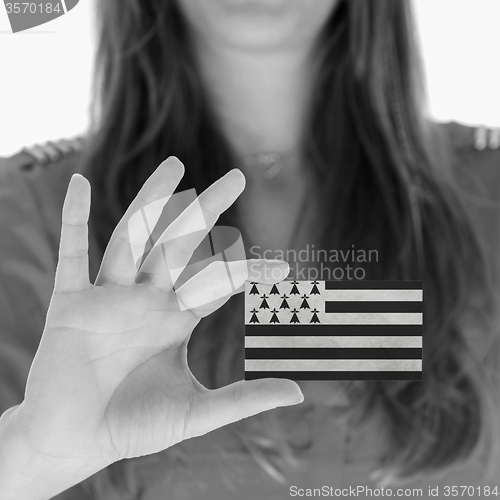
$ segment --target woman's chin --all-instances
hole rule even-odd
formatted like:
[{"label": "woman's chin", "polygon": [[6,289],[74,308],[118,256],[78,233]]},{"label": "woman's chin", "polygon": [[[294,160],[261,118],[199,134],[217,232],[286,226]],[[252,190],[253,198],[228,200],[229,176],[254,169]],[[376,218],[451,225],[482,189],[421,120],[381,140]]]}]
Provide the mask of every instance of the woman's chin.
[{"label": "woman's chin", "polygon": [[207,42],[216,41],[221,42],[225,45],[246,49],[262,49],[285,48],[314,39],[336,4],[338,0],[211,0],[207,2],[203,0],[177,0],[186,18],[196,30]]},{"label": "woman's chin", "polygon": [[289,12],[289,9],[268,5],[269,1],[261,2],[234,0],[224,0],[228,3],[227,10],[219,21],[218,35],[226,44],[243,48],[271,48],[289,45],[294,38],[294,34],[300,26],[299,20],[294,19],[293,12]]}]

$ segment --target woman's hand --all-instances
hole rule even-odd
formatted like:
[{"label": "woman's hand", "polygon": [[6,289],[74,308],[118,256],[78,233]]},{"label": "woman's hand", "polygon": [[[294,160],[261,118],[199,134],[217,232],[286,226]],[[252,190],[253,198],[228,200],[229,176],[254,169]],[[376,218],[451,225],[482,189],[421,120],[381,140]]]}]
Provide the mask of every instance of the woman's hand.
[{"label": "woman's hand", "polygon": [[[127,224],[130,216],[148,204],[173,193],[183,175],[183,165],[175,158],[168,158],[149,178],[114,231],[105,253],[95,285],[90,284],[88,269],[88,233],[87,224],[90,208],[90,184],[81,174],[72,176],[63,209],[61,240],[54,292],[50,303],[43,335],[29,374],[24,401],[10,416],[23,439],[23,444],[40,457],[75,464],[81,469],[81,480],[117,460],[159,452],[185,439],[202,435],[224,425],[275,407],[298,403],[303,399],[300,390],[293,381],[274,379],[239,382],[217,390],[208,390],[194,378],[187,364],[187,344],[193,330],[207,310],[181,309],[178,300],[188,305],[192,294],[217,295],[217,290],[227,277],[225,265],[214,262],[175,292],[168,281],[151,275],[137,279],[137,270],[132,256]],[[244,178],[240,171],[232,170],[197,198],[204,213],[212,215],[211,225],[235,201],[244,188]],[[265,282],[264,277],[278,274],[268,272],[279,267],[284,279],[288,272],[288,264],[275,261],[243,261],[228,263],[236,288],[248,280]],[[225,297],[211,306],[218,309],[229,297]],[[183,247],[181,251],[187,256],[196,249]]]}]

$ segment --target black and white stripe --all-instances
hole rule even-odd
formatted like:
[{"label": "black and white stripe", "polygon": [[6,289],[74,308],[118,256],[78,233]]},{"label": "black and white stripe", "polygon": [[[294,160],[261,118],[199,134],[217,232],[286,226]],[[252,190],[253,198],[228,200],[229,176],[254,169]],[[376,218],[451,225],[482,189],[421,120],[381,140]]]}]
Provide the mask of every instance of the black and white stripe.
[{"label": "black and white stripe", "polygon": [[245,291],[245,379],[278,377],[305,380],[422,380],[422,357],[423,291],[422,282],[412,281],[391,282],[349,281],[312,282],[308,281],[286,281],[276,285],[247,284]]}]

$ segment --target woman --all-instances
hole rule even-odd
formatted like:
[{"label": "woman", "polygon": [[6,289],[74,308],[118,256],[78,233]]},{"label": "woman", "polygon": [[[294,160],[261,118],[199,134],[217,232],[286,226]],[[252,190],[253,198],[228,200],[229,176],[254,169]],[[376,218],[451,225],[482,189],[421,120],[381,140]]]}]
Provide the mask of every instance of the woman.
[{"label": "woman", "polygon": [[[306,495],[306,488],[370,486],[415,485],[423,488],[419,497],[446,496],[445,485],[467,484],[481,497],[494,490],[493,478],[480,475],[485,464],[498,471],[495,419],[498,401],[495,386],[498,339],[495,330],[496,292],[495,237],[494,171],[486,193],[452,155],[442,129],[424,118],[409,4],[400,0],[230,0],[108,1],[100,6],[99,87],[95,128],[80,156],[49,172],[6,172],[2,184],[2,216],[8,237],[2,245],[3,263],[21,258],[25,265],[4,265],[4,338],[6,365],[5,411],[0,422],[0,478],[9,498],[47,498],[84,481],[66,494],[81,498],[279,498]],[[151,274],[138,280],[128,245],[127,220],[146,204],[171,193],[195,187],[205,212],[242,230],[247,248],[276,251],[314,246],[325,249],[376,249],[378,260],[364,263],[365,279],[422,279],[425,284],[425,349],[423,382],[299,382],[280,380],[241,383],[242,340],[238,296],[205,312],[171,311],[177,297],[188,302],[194,293],[214,294],[221,279],[221,268],[212,267],[189,289],[177,289]],[[80,176],[72,176],[63,210],[63,223],[54,295],[49,277],[55,270],[60,209],[70,174],[81,171],[92,184],[89,242],[90,261],[87,265],[87,219],[90,207],[89,183]],[[289,271],[283,262],[257,259],[257,275],[248,274],[246,261],[233,266],[238,280],[263,280],[264,270],[278,270],[282,280]],[[226,425],[266,410],[302,401],[301,390],[306,402]],[[292,262],[290,277],[317,264]],[[43,329],[43,337],[32,365],[23,401],[22,389]],[[189,340],[189,370],[186,365],[186,345],[196,324],[207,313]],[[268,164],[262,153],[276,154]],[[498,152],[490,160],[499,165]],[[428,486],[441,488],[435,495]]]}]

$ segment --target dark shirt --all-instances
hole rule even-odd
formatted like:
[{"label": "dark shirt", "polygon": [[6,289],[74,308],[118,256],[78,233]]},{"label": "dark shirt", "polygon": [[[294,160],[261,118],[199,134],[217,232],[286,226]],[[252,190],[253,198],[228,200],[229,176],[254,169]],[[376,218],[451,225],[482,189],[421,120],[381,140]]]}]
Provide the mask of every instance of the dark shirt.
[{"label": "dark shirt", "polygon": [[[242,450],[230,427],[217,430],[205,436],[182,443],[160,454],[128,461],[132,476],[122,480],[142,481],[147,487],[142,496],[142,500],[215,499],[290,499],[292,486],[299,488],[347,488],[354,486],[377,487],[369,473],[379,464],[380,434],[373,425],[352,435],[346,423],[336,416],[335,407],[314,409],[304,404],[294,409],[286,409],[287,419],[280,419],[280,410],[269,412],[288,440],[297,441],[312,437],[314,445],[301,456],[295,468],[289,469],[285,479],[273,478],[247,453]],[[20,403],[31,361],[39,343],[53,286],[59,242],[62,204],[71,175],[78,170],[78,147],[55,143],[54,147],[23,151],[9,158],[0,158],[0,397],[1,411]],[[435,125],[443,130],[457,156],[456,168],[457,178],[464,189],[463,195],[473,221],[485,243],[495,278],[498,274],[498,257],[500,239],[500,149],[495,134],[453,123]],[[417,498],[430,498],[428,487],[440,485],[439,497],[445,497],[444,485],[498,486],[500,494],[500,456],[493,463],[496,474],[488,479],[482,477],[485,471],[474,461],[464,467],[458,467],[442,478],[428,478],[405,484],[405,488],[422,488],[424,493]],[[113,499],[110,492],[97,497],[79,485],[56,497],[62,500]],[[99,263],[99,252],[91,233],[90,246],[91,277],[96,276]],[[113,475],[111,469],[99,473],[103,480]],[[295,426],[298,421],[307,425]]]}]

